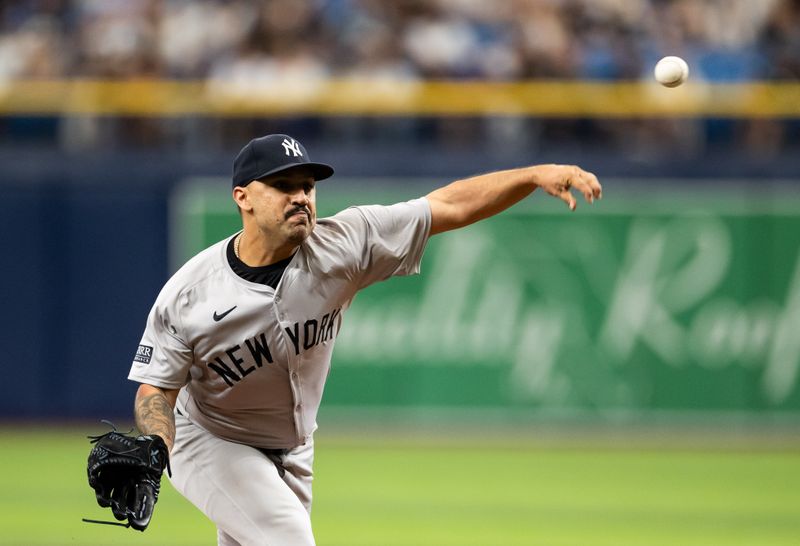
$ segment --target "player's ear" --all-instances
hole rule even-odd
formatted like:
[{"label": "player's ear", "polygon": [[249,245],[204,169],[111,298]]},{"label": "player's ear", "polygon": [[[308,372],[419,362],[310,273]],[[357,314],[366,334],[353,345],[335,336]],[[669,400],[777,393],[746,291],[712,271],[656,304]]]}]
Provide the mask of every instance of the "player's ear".
[{"label": "player's ear", "polygon": [[233,188],[232,193],[233,200],[236,202],[241,211],[248,211],[252,209],[252,206],[250,205],[248,192],[246,187],[237,186]]}]

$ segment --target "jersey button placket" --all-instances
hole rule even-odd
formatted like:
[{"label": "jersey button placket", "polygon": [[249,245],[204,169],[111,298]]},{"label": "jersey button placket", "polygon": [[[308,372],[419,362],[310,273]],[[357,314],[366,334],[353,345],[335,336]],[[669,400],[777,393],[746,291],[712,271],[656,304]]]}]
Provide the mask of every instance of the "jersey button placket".
[{"label": "jersey button placket", "polygon": [[[302,390],[299,381],[299,374],[297,370],[299,359],[297,355],[292,355],[290,351],[287,355],[287,362],[290,373],[290,384],[295,403],[294,412],[294,417],[297,435],[298,439],[304,443],[306,438],[303,422]],[[280,305],[281,299],[279,295],[275,295],[273,302],[277,318],[280,322],[284,322],[285,318],[285,314]]]}]

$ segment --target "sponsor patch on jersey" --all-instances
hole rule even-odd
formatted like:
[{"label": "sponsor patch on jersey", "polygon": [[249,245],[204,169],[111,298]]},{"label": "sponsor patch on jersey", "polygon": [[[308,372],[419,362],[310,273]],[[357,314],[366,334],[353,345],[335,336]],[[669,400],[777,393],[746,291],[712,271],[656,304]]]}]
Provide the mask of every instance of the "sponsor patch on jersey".
[{"label": "sponsor patch on jersey", "polygon": [[139,345],[137,349],[134,361],[144,364],[149,364],[151,360],[153,349],[153,347],[145,345]]}]

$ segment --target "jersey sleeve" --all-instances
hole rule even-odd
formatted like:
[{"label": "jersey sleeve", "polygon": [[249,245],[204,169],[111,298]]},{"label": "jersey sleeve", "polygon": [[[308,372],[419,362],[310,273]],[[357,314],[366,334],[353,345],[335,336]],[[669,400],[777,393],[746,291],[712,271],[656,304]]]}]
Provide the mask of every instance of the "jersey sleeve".
[{"label": "jersey sleeve", "polygon": [[181,335],[183,329],[180,320],[180,308],[177,297],[170,297],[166,286],[153,306],[148,316],[144,333],[134,356],[128,379],[168,389],[178,389],[188,382],[190,369],[193,359],[193,352]]},{"label": "jersey sleeve", "polygon": [[355,263],[357,284],[361,288],[397,275],[408,275],[418,273],[423,253],[430,233],[431,220],[430,207],[426,198],[421,198],[388,206],[376,205],[351,207],[341,212],[336,218],[345,224],[349,233],[347,243],[356,257]]}]

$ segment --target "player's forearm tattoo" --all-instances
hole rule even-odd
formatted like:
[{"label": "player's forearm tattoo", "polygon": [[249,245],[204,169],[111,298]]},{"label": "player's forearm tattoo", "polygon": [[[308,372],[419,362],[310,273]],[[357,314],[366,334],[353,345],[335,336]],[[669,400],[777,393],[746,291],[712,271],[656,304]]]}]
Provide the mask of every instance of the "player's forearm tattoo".
[{"label": "player's forearm tattoo", "polygon": [[170,450],[173,446],[175,435],[175,424],[173,410],[164,394],[157,392],[136,399],[134,412],[136,424],[140,432],[145,435],[156,434],[162,437]]}]

